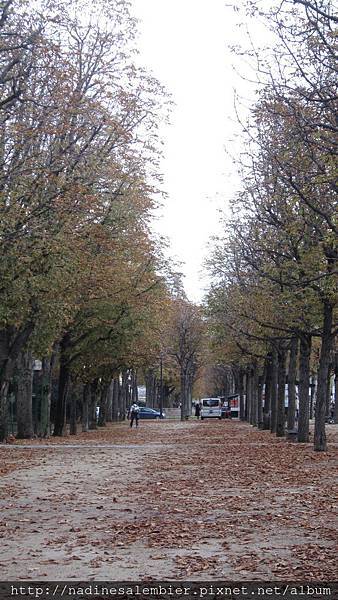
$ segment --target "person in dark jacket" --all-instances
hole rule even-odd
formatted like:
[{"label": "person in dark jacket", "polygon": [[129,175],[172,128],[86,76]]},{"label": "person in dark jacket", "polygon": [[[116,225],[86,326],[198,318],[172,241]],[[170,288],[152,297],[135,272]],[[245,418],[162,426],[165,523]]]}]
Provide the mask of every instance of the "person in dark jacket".
[{"label": "person in dark jacket", "polygon": [[198,420],[200,417],[201,410],[201,406],[199,402],[196,402],[195,407],[195,415]]}]

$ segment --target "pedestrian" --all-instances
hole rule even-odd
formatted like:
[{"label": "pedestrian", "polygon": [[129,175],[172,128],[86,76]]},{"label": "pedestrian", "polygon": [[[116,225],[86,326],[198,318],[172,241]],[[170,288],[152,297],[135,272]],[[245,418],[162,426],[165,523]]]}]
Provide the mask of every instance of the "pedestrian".
[{"label": "pedestrian", "polygon": [[200,418],[201,406],[199,402],[196,402],[195,407],[195,415],[198,420]]},{"label": "pedestrian", "polygon": [[133,425],[134,419],[136,427],[138,427],[139,415],[139,411],[140,409],[138,405],[134,402],[132,406],[131,405],[129,413],[130,415],[130,427],[134,426]]}]

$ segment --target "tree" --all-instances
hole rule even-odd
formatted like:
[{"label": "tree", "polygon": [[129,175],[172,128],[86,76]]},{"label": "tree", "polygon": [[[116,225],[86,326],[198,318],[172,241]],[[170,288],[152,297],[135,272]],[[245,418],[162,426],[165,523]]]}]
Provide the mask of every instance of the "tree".
[{"label": "tree", "polygon": [[73,3],[43,0],[35,12],[27,2],[15,1],[4,3],[0,26],[6,29],[1,48],[2,70],[0,116],[2,124],[0,185],[1,189],[0,249],[2,254],[1,273],[2,279],[0,325],[0,438],[6,438],[7,394],[17,356],[30,344],[39,353],[48,353],[80,308],[82,293],[95,268],[104,271],[103,264],[109,252],[98,252],[98,248],[110,245],[111,253],[119,230],[125,231],[127,219],[129,236],[138,228],[143,229],[155,202],[151,198],[156,178],[157,156],[156,106],[160,111],[163,91],[157,82],[132,63],[135,21],[129,15],[127,3],[114,1],[95,3],[89,20],[80,17],[84,3],[80,0]]},{"label": "tree", "polygon": [[203,340],[204,325],[202,317],[201,309],[184,298],[180,297],[173,300],[172,313],[172,319],[170,331],[171,342],[170,345],[170,354],[176,359],[180,372],[180,385],[181,419],[187,419],[191,413],[191,406],[193,386],[195,380],[200,366],[201,355]]},{"label": "tree", "polygon": [[[306,441],[308,436],[309,370],[311,336],[320,335],[322,340],[315,431],[315,450],[325,450],[325,403],[330,351],[332,343],[332,318],[335,302],[333,263],[336,259],[334,214],[336,202],[334,174],[335,140],[336,125],[334,119],[336,98],[335,87],[336,66],[333,59],[334,37],[330,12],[331,2],[306,3],[305,15],[293,2],[278,2],[265,14],[260,5],[260,15],[264,17],[278,40],[272,52],[258,53],[253,49],[252,56],[258,56],[257,69],[260,87],[249,121],[244,126],[246,137],[245,151],[240,162],[243,190],[233,204],[234,214],[227,233],[228,246],[215,252],[211,262],[216,264],[216,277],[223,269],[228,297],[231,309],[238,318],[232,320],[231,326],[237,346],[246,354],[258,354],[252,341],[277,345],[280,368],[280,382],[278,389],[277,431],[282,432],[282,400],[284,372],[284,342],[296,336],[300,339],[301,390],[300,441]],[[258,12],[258,4],[250,1],[247,5],[253,16]]]}]

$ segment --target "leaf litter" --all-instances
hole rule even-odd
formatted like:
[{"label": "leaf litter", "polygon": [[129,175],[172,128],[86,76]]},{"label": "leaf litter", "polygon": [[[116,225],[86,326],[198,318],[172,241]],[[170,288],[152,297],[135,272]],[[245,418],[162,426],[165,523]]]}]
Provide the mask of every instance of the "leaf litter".
[{"label": "leaf litter", "polygon": [[[132,431],[123,423],[71,438],[73,443],[81,445],[81,449],[67,447],[68,437],[47,441],[33,440],[34,450],[27,448],[0,448],[2,486],[0,499],[5,519],[0,524],[0,533],[5,541],[0,557],[4,577],[28,577],[33,568],[36,576],[54,578],[56,573],[73,574],[75,565],[78,576],[102,576],[117,580],[122,571],[148,579],[154,572],[160,577],[215,579],[225,577],[229,580],[250,579],[334,580],[337,570],[337,560],[333,549],[337,534],[333,518],[337,450],[333,439],[328,453],[314,453],[310,444],[292,444],[239,422],[176,422],[142,423],[138,431]],[[18,542],[22,547],[20,566],[11,570]],[[95,447],[103,442],[109,446],[103,450]]]}]

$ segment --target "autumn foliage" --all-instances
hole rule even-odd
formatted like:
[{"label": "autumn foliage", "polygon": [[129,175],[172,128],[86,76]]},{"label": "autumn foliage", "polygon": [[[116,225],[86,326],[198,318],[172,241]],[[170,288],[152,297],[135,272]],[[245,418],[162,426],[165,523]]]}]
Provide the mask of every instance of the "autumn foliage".
[{"label": "autumn foliage", "polygon": [[[0,366],[1,389],[0,418],[1,440],[7,437],[9,423],[9,398],[19,396],[18,425],[20,436],[47,435],[50,430],[50,413],[58,433],[62,432],[71,410],[75,424],[78,418],[75,414],[83,384],[91,389],[90,412],[105,399],[114,374],[121,387],[120,374],[145,365],[156,350],[160,327],[156,325],[170,298],[169,286],[170,270],[162,255],[161,244],[150,231],[150,221],[156,205],[159,147],[157,136],[158,119],[166,116],[168,100],[160,84],[134,63],[135,24],[126,2],[96,2],[90,7],[82,0],[74,2],[42,0],[33,4],[22,0],[9,0],[1,6],[1,71],[0,92],[1,146],[0,249],[1,253]],[[38,417],[33,424],[31,400],[32,359],[42,359],[42,371],[35,376]],[[55,405],[51,407],[52,378],[59,377],[58,396]],[[95,417],[84,417],[84,428]],[[118,413],[125,414],[125,398]],[[70,395],[73,399],[73,410],[68,405]]]},{"label": "autumn foliage", "polygon": [[275,44],[266,48],[252,48],[245,53],[256,72],[256,101],[252,106],[248,117],[242,120],[243,149],[236,162],[243,186],[231,204],[231,217],[224,220],[224,234],[216,242],[207,266],[213,281],[207,300],[209,329],[216,360],[232,371],[241,400],[242,416],[257,426],[267,428],[281,436],[285,433],[285,390],[287,382],[289,392],[288,429],[294,431],[296,408],[296,381],[299,398],[298,441],[309,442],[309,419],[315,409],[314,446],[316,450],[326,450],[325,422],[331,416],[331,374],[335,368],[334,350],[336,303],[337,228],[336,223],[337,194],[335,177],[336,165],[337,104],[336,87],[337,68],[334,56],[336,49],[336,19],[330,0],[319,2],[274,2],[265,10],[255,2],[245,2],[244,14],[264,22]]}]

